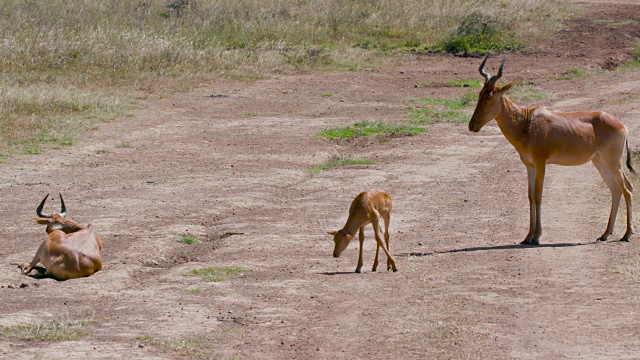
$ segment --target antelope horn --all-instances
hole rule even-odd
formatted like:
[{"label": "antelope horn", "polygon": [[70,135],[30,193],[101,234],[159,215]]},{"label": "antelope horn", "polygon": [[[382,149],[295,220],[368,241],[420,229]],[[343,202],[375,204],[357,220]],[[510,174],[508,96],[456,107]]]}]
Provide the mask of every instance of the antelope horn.
[{"label": "antelope horn", "polygon": [[49,195],[50,194],[47,194],[37,208],[36,212],[39,217],[44,218],[50,218],[51,216],[50,214],[46,213],[42,213],[43,208],[46,201]]},{"label": "antelope horn", "polygon": [[500,79],[503,73],[504,65],[506,61],[506,56],[504,56],[498,71],[497,75],[494,76],[489,79],[489,81],[490,85],[494,86],[496,82]]},{"label": "antelope horn", "polygon": [[65,217],[67,212],[65,204],[61,194],[60,192],[59,197],[60,195],[61,207],[61,212],[58,214],[62,217]]},{"label": "antelope horn", "polygon": [[488,54],[487,54],[480,66],[479,69],[480,74],[484,77],[487,82],[490,81],[491,77],[491,75],[483,69],[489,56]]}]

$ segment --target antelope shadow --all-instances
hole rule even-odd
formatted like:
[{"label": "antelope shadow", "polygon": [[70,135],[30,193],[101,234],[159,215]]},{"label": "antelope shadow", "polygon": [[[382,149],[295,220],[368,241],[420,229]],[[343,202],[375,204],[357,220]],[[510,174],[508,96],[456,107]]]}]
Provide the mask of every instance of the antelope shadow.
[{"label": "antelope shadow", "polygon": [[403,253],[396,255],[399,257],[415,257],[430,256],[436,254],[442,254],[464,252],[486,251],[499,250],[505,250],[516,249],[521,250],[541,248],[559,248],[581,246],[595,244],[597,242],[592,242],[590,243],[565,243],[545,244],[535,245],[519,244],[501,245],[481,247],[472,247],[442,251],[426,252],[415,252]]},{"label": "antelope shadow", "polygon": [[337,271],[335,272],[322,272],[318,274],[333,276],[336,275],[351,275],[355,274],[360,275],[360,274],[353,271]]}]

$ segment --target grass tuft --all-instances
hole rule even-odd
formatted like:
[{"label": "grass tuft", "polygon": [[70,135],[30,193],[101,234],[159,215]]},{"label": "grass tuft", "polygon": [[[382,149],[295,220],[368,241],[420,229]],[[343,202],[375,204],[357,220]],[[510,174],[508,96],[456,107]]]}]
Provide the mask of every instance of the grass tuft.
[{"label": "grass tuft", "polygon": [[317,136],[329,139],[346,139],[364,136],[374,135],[383,136],[412,136],[422,133],[427,130],[422,127],[403,124],[392,125],[381,121],[373,122],[362,121],[349,126],[326,129],[322,130]]},{"label": "grass tuft", "polygon": [[443,106],[447,108],[454,109],[460,109],[469,106],[473,105],[477,99],[477,93],[473,91],[469,91],[457,99],[453,99],[431,98],[426,97],[420,98],[410,98],[403,101],[406,103],[411,103],[420,106],[427,106],[432,105]]},{"label": "grass tuft", "polygon": [[223,266],[217,267],[210,267],[192,270],[193,271],[181,274],[184,276],[198,276],[203,280],[209,282],[218,282],[226,280],[235,278],[251,270],[242,267],[232,266]]},{"label": "grass tuft", "polygon": [[612,27],[615,27],[628,25],[632,25],[637,23],[637,21],[630,19],[628,19],[620,21],[609,20],[603,19],[595,19],[594,22]]},{"label": "grass tuft", "polygon": [[413,104],[408,107],[411,112],[404,117],[413,124],[426,125],[436,122],[457,123],[465,123],[469,121],[470,117],[466,111],[459,110],[474,105],[477,100],[477,95],[475,91],[468,91],[460,97],[456,99],[428,98],[409,98],[403,102]]},{"label": "grass tuft", "polygon": [[567,71],[563,74],[557,77],[558,80],[570,80],[593,74],[593,72],[589,72],[584,70],[584,69],[573,67],[567,69]]},{"label": "grass tuft", "polygon": [[466,112],[451,110],[442,110],[430,108],[423,108],[419,109],[414,109],[405,117],[414,124],[427,125],[435,122],[444,123],[468,123],[471,116]]},{"label": "grass tuft", "polygon": [[462,87],[482,87],[483,83],[479,80],[475,79],[470,79],[472,80],[465,80],[461,81],[453,80],[449,81],[449,84],[453,86]]},{"label": "grass tuft", "polygon": [[247,112],[245,112],[241,113],[241,117],[255,117],[262,116],[263,114],[259,112],[251,111]]},{"label": "grass tuft", "polygon": [[514,86],[507,95],[510,99],[516,102],[525,102],[525,103],[538,101],[542,101],[550,99],[554,96],[551,92],[539,88],[528,86]]},{"label": "grass tuft", "polygon": [[3,327],[0,334],[4,336],[16,337],[21,339],[30,340],[70,341],[77,340],[88,334],[88,332],[83,329],[88,323],[84,321],[53,321],[43,323],[22,325],[8,326]]},{"label": "grass tuft", "polygon": [[178,241],[179,242],[190,245],[196,245],[200,244],[200,241],[194,236],[187,235],[183,235]]},{"label": "grass tuft", "polygon": [[340,167],[352,165],[370,165],[375,164],[375,161],[367,159],[356,157],[352,155],[340,155],[336,154],[331,156],[327,161],[322,164],[312,166],[309,170],[311,174],[316,174],[334,167]]},{"label": "grass tuft", "polygon": [[178,353],[179,355],[184,356],[196,355],[196,354],[200,353],[199,344],[200,346],[200,341],[192,340],[165,340],[154,338],[150,336],[142,335],[144,336],[137,336],[136,339],[143,342],[148,345],[154,346],[158,346],[162,347],[166,350],[170,350]]}]

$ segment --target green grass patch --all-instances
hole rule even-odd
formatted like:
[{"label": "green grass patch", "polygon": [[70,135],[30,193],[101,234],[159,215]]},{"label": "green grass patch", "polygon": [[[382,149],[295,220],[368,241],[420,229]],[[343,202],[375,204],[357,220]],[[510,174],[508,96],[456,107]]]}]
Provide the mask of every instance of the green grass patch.
[{"label": "green grass patch", "polygon": [[452,109],[459,109],[474,105],[477,100],[477,93],[473,91],[469,91],[457,99],[432,98],[428,97],[416,98],[411,98],[404,100],[405,103],[409,103],[414,104],[418,106],[427,106],[432,105],[441,106]]},{"label": "green grass patch", "polygon": [[351,155],[332,155],[327,161],[321,164],[316,165],[312,166],[309,170],[311,174],[316,174],[334,167],[340,167],[354,165],[371,165],[375,164],[375,161],[358,157]]},{"label": "green grass patch", "polygon": [[176,352],[178,355],[185,356],[196,355],[200,353],[200,346],[201,342],[196,340],[165,340],[159,339],[149,336],[144,335],[142,336],[137,336],[136,339],[143,342],[147,345],[156,346],[163,348],[163,350]]},{"label": "green grass patch", "polygon": [[71,341],[77,340],[89,334],[84,328],[88,323],[84,321],[52,321],[42,323],[22,325],[8,326],[3,327],[0,334],[4,336],[14,337],[27,340]]},{"label": "green grass patch", "polygon": [[634,71],[638,68],[640,67],[640,39],[636,39],[634,47],[634,51],[633,58],[626,64],[624,66],[618,67],[619,70],[624,71]]},{"label": "green grass patch", "polygon": [[593,74],[592,73],[592,72],[585,71],[584,69],[573,67],[567,69],[567,71],[563,74],[557,77],[558,80],[571,80],[577,78]]},{"label": "green grass patch", "polygon": [[553,94],[550,92],[539,88],[527,86],[520,86],[516,85],[508,92],[507,96],[512,100],[516,102],[530,102],[547,100],[553,97]]},{"label": "green grass patch", "polygon": [[194,236],[188,235],[184,235],[177,241],[179,242],[190,245],[196,245],[200,244],[200,241]]},{"label": "green grass patch", "polygon": [[249,112],[245,112],[241,113],[241,117],[255,117],[262,116],[263,114],[259,112],[251,111]]},{"label": "green grass patch", "polygon": [[189,289],[183,290],[187,293],[192,294],[199,294],[201,293],[201,289],[199,288],[194,288],[193,289]]},{"label": "green grass patch", "polygon": [[630,19],[628,19],[620,21],[601,19],[597,19],[592,21],[594,21],[594,22],[612,27],[615,27],[628,25],[632,25],[637,23],[637,21]]},{"label": "green grass patch", "polygon": [[122,142],[118,144],[117,143],[116,147],[121,148],[131,148],[135,147],[129,142]]},{"label": "green grass patch", "polygon": [[349,126],[326,129],[322,130],[317,136],[323,138],[335,140],[336,139],[346,139],[364,136],[374,135],[383,136],[411,136],[420,134],[427,130],[422,127],[403,124],[390,124],[380,121],[374,122],[362,121]]},{"label": "green grass patch", "polygon": [[334,95],[331,93],[326,93],[321,95],[323,97],[331,97]]},{"label": "green grass patch", "polygon": [[523,39],[518,37],[517,32],[510,30],[510,24],[494,14],[478,11],[470,13],[461,20],[458,26],[445,37],[434,45],[426,48],[427,52],[443,52],[466,55],[473,54],[483,54],[496,51],[499,52],[515,50],[519,49],[525,46]]},{"label": "green grass patch", "polygon": [[444,110],[429,108],[423,108],[419,109],[413,109],[410,113],[406,115],[406,119],[415,124],[424,125],[428,125],[434,123],[468,123],[470,119],[471,115],[465,112],[453,110]]},{"label": "green grass patch", "polygon": [[209,282],[218,282],[226,280],[235,278],[251,270],[242,267],[232,266],[216,266],[214,267],[209,267],[200,269],[196,269],[186,273],[181,274],[184,276],[198,276],[203,280]]},{"label": "green grass patch", "polygon": [[479,80],[475,79],[470,79],[472,80],[465,80],[461,81],[455,80],[450,80],[449,83],[450,85],[460,87],[482,87],[483,83]]}]

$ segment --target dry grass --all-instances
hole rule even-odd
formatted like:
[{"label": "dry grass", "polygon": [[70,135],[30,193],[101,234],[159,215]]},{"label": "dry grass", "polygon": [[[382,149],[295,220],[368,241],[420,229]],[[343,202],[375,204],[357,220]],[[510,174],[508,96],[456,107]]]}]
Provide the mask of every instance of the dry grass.
[{"label": "dry grass", "polygon": [[27,340],[40,340],[65,341],[78,340],[89,333],[83,328],[88,324],[84,321],[51,321],[53,322],[37,323],[24,325],[8,326],[2,328],[0,335],[14,337]]},{"label": "dry grass", "polygon": [[203,280],[209,282],[218,282],[238,277],[251,270],[246,268],[235,266],[214,266],[205,268],[195,269],[189,272],[181,274],[184,276],[195,276],[199,277]]},{"label": "dry grass", "polygon": [[187,357],[196,355],[201,352],[200,347],[200,341],[196,340],[165,340],[159,339],[144,335],[136,337],[137,340],[142,342],[147,345],[153,346],[157,346],[163,349],[165,352],[172,351],[176,353],[180,356],[184,356]]},{"label": "dry grass", "polygon": [[354,165],[370,165],[375,164],[375,161],[368,159],[363,158],[349,154],[334,154],[329,157],[324,163],[320,164],[313,165],[308,171],[312,174],[317,174],[323,171],[333,168],[338,167],[342,167]]},{"label": "dry grass", "polygon": [[5,0],[0,8],[0,158],[12,153],[37,153],[44,144],[68,145],[85,129],[95,127],[94,117],[112,118],[122,113],[121,105],[133,97],[179,91],[219,77],[253,79],[271,75],[318,69],[358,70],[390,62],[389,49],[401,54],[412,44],[433,44],[454,33],[471,18],[507,33],[520,40],[537,39],[554,30],[562,17],[569,13],[563,0],[505,0],[498,5],[476,0],[406,0],[400,6],[393,0],[324,0],[310,1],[286,0],[199,0],[178,12],[167,8],[165,0],[57,0],[39,1]]},{"label": "dry grass", "polygon": [[346,0],[325,0],[309,1],[287,0],[197,0],[179,14],[168,11],[165,1],[139,0],[126,1],[116,0],[52,0],[44,2],[28,2],[17,0],[6,0],[0,10],[0,32],[3,37],[3,64],[6,69],[25,71],[62,70],[75,69],[87,74],[118,76],[129,76],[132,72],[158,74],[205,73],[222,71],[260,73],[287,70],[302,64],[314,66],[334,65],[354,55],[335,48],[370,42],[386,42],[390,44],[403,44],[410,40],[429,44],[441,40],[444,35],[452,33],[471,17],[484,18],[492,26],[514,34],[521,40],[538,38],[552,31],[566,12],[566,6],[560,0],[512,0],[496,5],[474,0],[406,0],[400,6],[393,0],[360,1]]},{"label": "dry grass", "polygon": [[101,94],[97,92],[68,87],[45,84],[22,86],[0,82],[0,154],[21,153],[38,154],[44,144],[54,144],[58,146],[65,146],[72,145],[74,141],[81,132],[94,128],[99,120],[123,113],[129,106],[120,98]]}]

